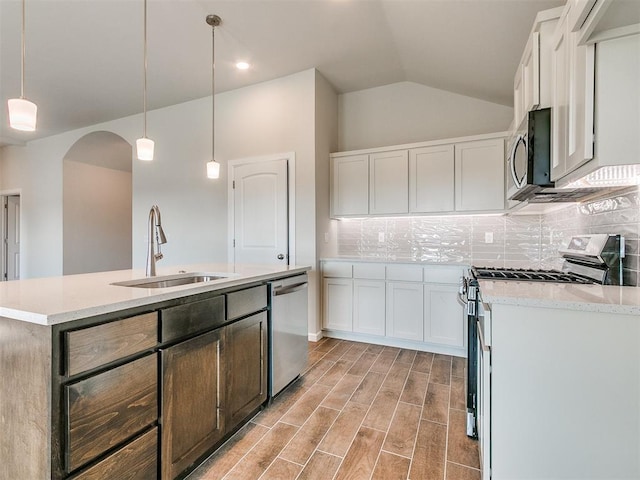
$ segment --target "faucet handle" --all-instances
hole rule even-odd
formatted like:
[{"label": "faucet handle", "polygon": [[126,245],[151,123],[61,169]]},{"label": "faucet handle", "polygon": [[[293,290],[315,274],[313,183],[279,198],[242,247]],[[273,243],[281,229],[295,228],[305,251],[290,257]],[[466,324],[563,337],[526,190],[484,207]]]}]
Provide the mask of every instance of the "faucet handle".
[{"label": "faucet handle", "polygon": [[160,252],[158,252],[158,253],[154,255],[155,259],[157,260],[161,260],[163,258],[163,254]]}]

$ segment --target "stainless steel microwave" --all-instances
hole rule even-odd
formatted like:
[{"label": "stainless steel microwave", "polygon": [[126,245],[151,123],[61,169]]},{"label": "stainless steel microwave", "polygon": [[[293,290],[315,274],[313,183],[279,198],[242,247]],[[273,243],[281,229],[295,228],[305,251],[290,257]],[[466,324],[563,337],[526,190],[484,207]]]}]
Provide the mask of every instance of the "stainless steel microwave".
[{"label": "stainless steel microwave", "polygon": [[529,111],[527,116],[510,141],[507,160],[508,180],[508,190],[507,195],[509,200],[528,200],[546,188],[551,188],[555,185],[551,180],[551,108]]}]

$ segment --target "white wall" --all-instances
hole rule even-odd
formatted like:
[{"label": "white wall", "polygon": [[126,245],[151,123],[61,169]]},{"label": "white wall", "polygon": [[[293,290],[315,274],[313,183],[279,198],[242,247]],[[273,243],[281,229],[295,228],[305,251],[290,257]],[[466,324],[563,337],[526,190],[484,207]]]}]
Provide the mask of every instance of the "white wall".
[{"label": "white wall", "polygon": [[393,84],[339,95],[339,151],[343,151],[448,138],[507,130],[513,117],[513,108],[409,82],[401,82]]},{"label": "white wall", "polygon": [[[320,73],[316,71],[315,112],[315,148],[316,206],[316,237],[317,259],[337,255],[337,242],[330,239],[337,239],[337,220],[329,220],[329,154],[337,149],[338,135],[337,115],[338,111],[338,98],[337,94],[331,85]],[[321,334],[321,302],[317,302],[316,308],[318,322],[314,325],[310,325],[309,332],[318,336]],[[318,298],[320,298],[321,281],[318,276]]]},{"label": "white wall", "polygon": [[132,227],[132,172],[113,169],[64,159],[63,166],[63,275],[127,269],[131,269],[132,253],[131,231]]}]

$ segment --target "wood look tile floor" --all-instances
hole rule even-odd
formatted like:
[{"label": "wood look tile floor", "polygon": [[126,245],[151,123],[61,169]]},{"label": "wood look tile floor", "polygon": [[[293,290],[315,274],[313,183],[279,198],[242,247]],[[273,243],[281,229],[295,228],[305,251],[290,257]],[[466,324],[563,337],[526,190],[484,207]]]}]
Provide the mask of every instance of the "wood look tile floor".
[{"label": "wood look tile floor", "polygon": [[442,355],[326,338],[316,343],[309,342],[309,362],[302,376],[240,430],[203,464],[189,476],[187,480],[250,479],[275,480],[393,480],[398,479],[427,480],[481,480],[477,443],[466,436],[465,359]]}]

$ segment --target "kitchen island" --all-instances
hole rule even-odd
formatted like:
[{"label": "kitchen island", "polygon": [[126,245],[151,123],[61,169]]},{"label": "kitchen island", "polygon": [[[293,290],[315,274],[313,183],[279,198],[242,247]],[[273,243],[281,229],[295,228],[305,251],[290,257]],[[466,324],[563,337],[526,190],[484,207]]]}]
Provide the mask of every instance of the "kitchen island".
[{"label": "kitchen island", "polygon": [[180,478],[199,463],[267,400],[267,320],[269,308],[268,281],[307,273],[308,267],[248,265],[202,264],[158,269],[159,276],[179,276],[191,271],[220,279],[165,288],[142,288],[112,284],[145,278],[143,271],[129,270],[0,283],[0,429],[0,478],[49,479],[117,479]]},{"label": "kitchen island", "polygon": [[484,306],[482,360],[480,430],[485,479],[489,470],[493,480],[555,478],[640,479],[640,289],[632,287],[525,282],[479,281]]}]

